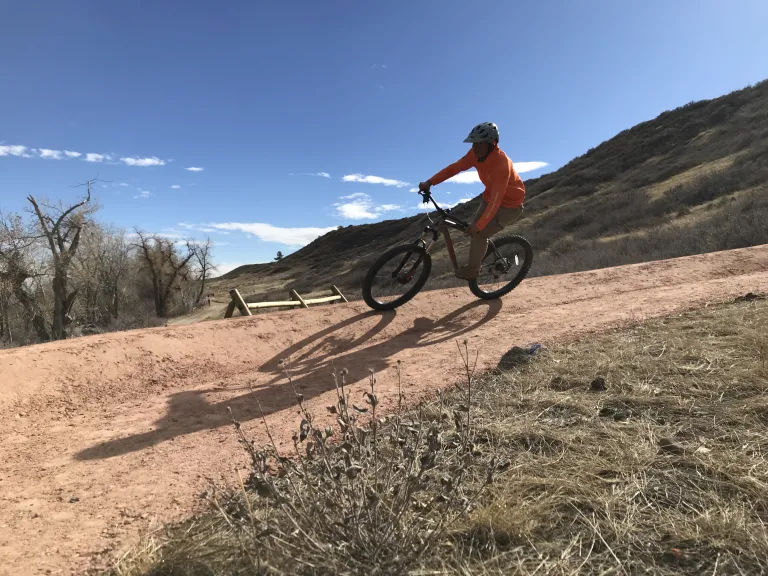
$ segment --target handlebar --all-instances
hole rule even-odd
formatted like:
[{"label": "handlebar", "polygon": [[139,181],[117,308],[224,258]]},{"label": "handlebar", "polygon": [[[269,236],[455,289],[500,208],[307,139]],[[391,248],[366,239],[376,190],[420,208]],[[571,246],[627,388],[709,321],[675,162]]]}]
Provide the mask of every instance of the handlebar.
[{"label": "handlebar", "polygon": [[419,190],[418,193],[422,198],[424,204],[432,203],[437,211],[445,218],[450,216],[451,220],[461,229],[469,228],[469,224],[451,215],[451,208],[445,209],[439,206],[434,199],[429,191],[425,191]]}]

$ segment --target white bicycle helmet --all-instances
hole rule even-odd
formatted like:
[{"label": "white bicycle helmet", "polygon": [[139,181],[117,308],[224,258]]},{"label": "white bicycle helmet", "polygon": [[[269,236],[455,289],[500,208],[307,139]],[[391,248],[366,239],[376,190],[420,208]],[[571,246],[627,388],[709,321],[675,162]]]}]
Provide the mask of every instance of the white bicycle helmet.
[{"label": "white bicycle helmet", "polygon": [[499,139],[499,131],[497,125],[491,122],[483,122],[474,127],[470,133],[464,141],[466,143],[477,143],[481,142],[498,143]]}]

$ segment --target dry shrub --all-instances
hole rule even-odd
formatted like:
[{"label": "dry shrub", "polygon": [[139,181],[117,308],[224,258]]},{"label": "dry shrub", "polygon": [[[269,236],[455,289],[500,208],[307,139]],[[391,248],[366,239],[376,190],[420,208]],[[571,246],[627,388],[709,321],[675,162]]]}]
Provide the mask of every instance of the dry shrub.
[{"label": "dry shrub", "polygon": [[367,405],[360,411],[349,403],[342,376],[338,381],[339,433],[316,429],[305,409],[294,458],[277,455],[274,446],[256,447],[240,436],[253,458],[252,472],[240,490],[216,495],[212,512],[171,528],[163,539],[147,542],[117,566],[117,575],[317,574],[756,574],[768,572],[768,333],[768,302],[752,297],[739,302],[649,322],[575,344],[553,345],[511,370],[496,370],[475,381],[467,349],[460,350],[470,386],[459,387],[428,403],[384,417],[378,413],[373,375]]}]

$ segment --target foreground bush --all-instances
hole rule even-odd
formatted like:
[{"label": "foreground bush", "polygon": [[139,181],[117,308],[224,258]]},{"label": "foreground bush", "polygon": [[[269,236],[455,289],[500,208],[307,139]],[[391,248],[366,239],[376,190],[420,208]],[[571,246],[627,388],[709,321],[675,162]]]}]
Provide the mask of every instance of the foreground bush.
[{"label": "foreground bush", "polygon": [[472,372],[473,356],[463,347],[456,363],[466,371],[465,384],[422,406],[399,409],[386,418],[379,413],[373,374],[364,407],[349,403],[343,372],[338,377],[335,430],[318,430],[297,393],[304,417],[294,439],[296,455],[277,454],[274,445],[254,447],[238,424],[237,433],[251,455],[251,471],[238,490],[212,496],[212,512],[169,529],[162,539],[147,539],[113,571],[122,575],[314,574],[759,574],[768,571],[768,333],[768,302],[751,297],[744,301],[648,323],[589,341],[550,348],[534,356],[517,349],[503,360],[501,369],[475,381]]}]

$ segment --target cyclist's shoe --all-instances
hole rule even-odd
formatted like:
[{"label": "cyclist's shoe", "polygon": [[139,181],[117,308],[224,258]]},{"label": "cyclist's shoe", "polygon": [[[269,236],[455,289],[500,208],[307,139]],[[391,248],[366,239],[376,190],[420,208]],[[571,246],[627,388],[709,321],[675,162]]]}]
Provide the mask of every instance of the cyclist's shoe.
[{"label": "cyclist's shoe", "polygon": [[456,271],[455,276],[460,279],[467,280],[472,280],[477,278],[480,272],[476,270],[472,270],[467,266],[465,266],[460,268]]}]

